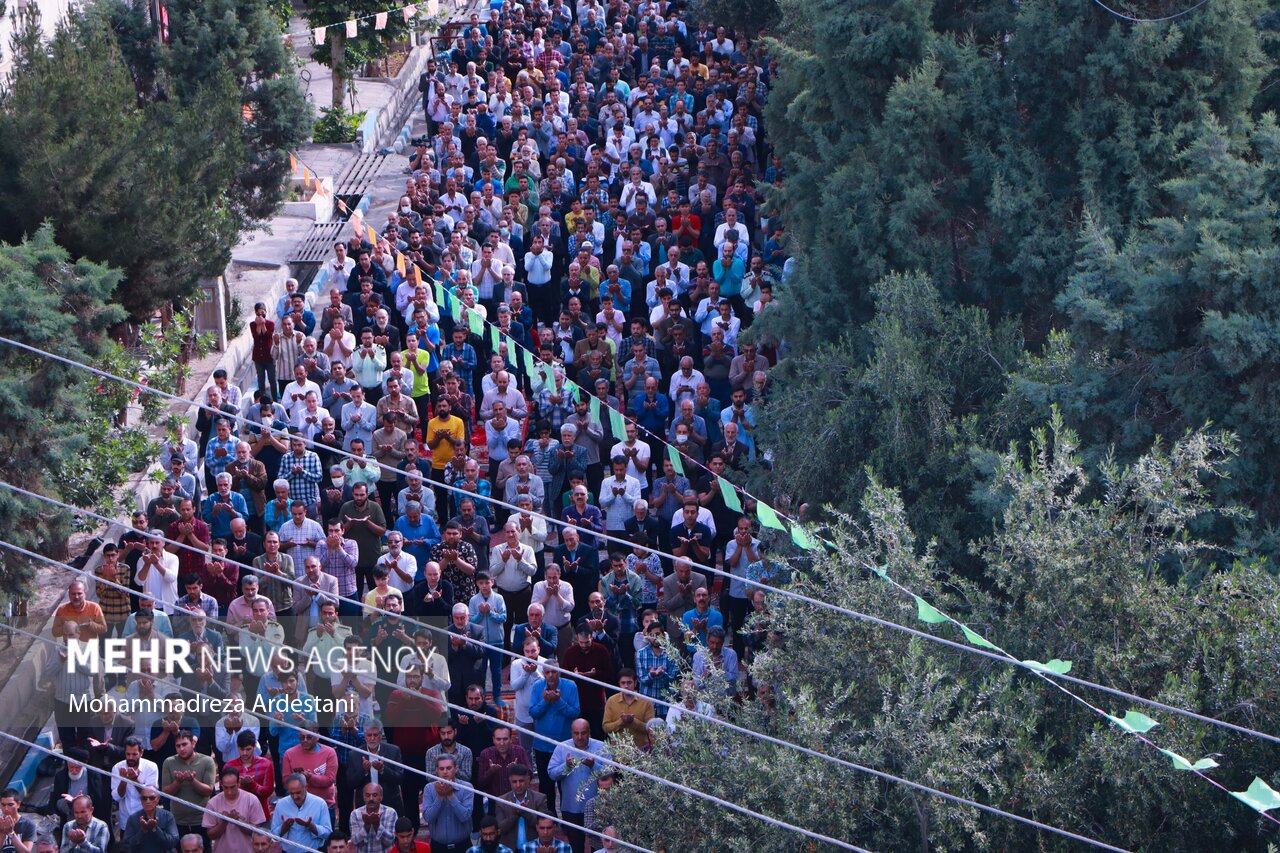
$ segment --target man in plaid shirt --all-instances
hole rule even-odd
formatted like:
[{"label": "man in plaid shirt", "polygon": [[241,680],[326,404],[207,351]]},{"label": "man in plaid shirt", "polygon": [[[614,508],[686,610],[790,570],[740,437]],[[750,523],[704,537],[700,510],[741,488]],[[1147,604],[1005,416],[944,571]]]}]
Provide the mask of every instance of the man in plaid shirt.
[{"label": "man in plaid shirt", "polygon": [[232,428],[231,421],[226,418],[219,418],[216,423],[216,435],[210,439],[205,451],[205,478],[207,490],[213,491],[217,475],[224,472],[229,464],[234,460],[239,439],[232,436]]},{"label": "man in plaid shirt", "polygon": [[383,853],[396,843],[395,831],[398,815],[395,809],[382,803],[383,791],[381,785],[372,782],[365,785],[362,793],[363,797],[364,807],[352,813],[350,820],[351,842],[356,853]]},{"label": "man in plaid shirt", "polygon": [[129,575],[127,567],[120,564],[118,546],[113,543],[106,543],[102,549],[102,561],[95,573],[97,578],[108,583],[96,583],[96,595],[107,625],[106,637],[123,636],[124,624],[131,612],[128,593],[108,584],[128,585]]},{"label": "man in plaid shirt", "polygon": [[319,484],[324,474],[318,455],[311,451],[307,450],[299,432],[291,428],[290,453],[281,458],[278,476],[289,483],[289,493],[292,498],[302,501],[308,507],[308,514],[314,515],[319,505]]},{"label": "man in plaid shirt", "polygon": [[343,599],[339,603],[340,614],[345,624],[353,624],[348,620],[360,620],[361,607],[358,600],[357,577],[358,549],[355,540],[343,538],[342,522],[335,519],[328,524],[326,538],[317,545],[314,556],[319,559],[323,573],[336,577],[338,590]]},{"label": "man in plaid shirt", "polygon": [[79,795],[72,802],[73,819],[63,826],[61,850],[70,853],[100,853],[107,850],[111,843],[111,833],[106,823],[93,815],[93,802],[87,795]]},{"label": "man in plaid shirt", "polygon": [[648,624],[644,629],[645,644],[636,651],[636,668],[639,684],[638,691],[655,702],[655,710],[660,713],[664,707],[663,701],[668,697],[670,687],[678,673],[678,666],[667,654],[662,645],[664,630],[658,619]]},{"label": "man in plaid shirt", "polygon": [[227,762],[226,766],[233,767],[240,772],[240,786],[242,790],[251,794],[259,800],[267,820],[271,818],[271,798],[274,793],[274,765],[270,758],[258,753],[258,743],[254,732],[246,730],[239,733],[236,742],[239,755],[236,760]]}]

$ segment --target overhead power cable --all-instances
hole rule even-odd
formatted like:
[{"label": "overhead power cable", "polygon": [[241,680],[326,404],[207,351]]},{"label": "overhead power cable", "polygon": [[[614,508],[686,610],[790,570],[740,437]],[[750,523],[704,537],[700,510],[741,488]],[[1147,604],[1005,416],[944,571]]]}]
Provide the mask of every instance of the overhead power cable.
[{"label": "overhead power cable", "polygon": [[[858,853],[870,853],[864,849],[832,837],[806,829],[696,789],[682,783],[676,782],[609,758],[595,756],[601,763],[655,783],[669,787],[681,793],[703,799],[713,804],[762,821],[777,828],[803,835],[813,840]],[[101,583],[126,593],[136,594],[129,587],[89,575],[70,566],[40,555],[1,539],[0,545],[28,557],[71,571],[87,582]],[[511,724],[506,721],[442,699],[439,704],[459,712],[510,728]],[[224,620],[210,617],[205,613],[204,617],[209,624],[221,626],[239,635],[242,629]],[[555,746],[563,742],[535,731],[530,733],[533,738]],[[373,674],[374,682],[393,689],[400,689],[401,685]],[[273,647],[301,655],[304,651],[286,642]],[[193,688],[175,684],[179,689],[202,695]],[[478,796],[485,796],[484,792],[464,784]],[[374,758],[373,753],[353,748],[360,753]],[[397,762],[391,763],[406,769],[414,770]],[[439,781],[439,777],[432,776],[434,780]],[[361,675],[369,676],[368,672]]]},{"label": "overhead power cable", "polygon": [[[829,602],[746,578],[740,578],[726,571],[652,548],[645,548],[647,552],[673,560],[687,562],[708,574],[732,581],[739,581],[752,588],[765,590],[769,594],[801,602],[935,643],[1035,672],[1041,675],[1092,689],[1214,726],[1280,744],[1280,737],[1234,724],[1064,673],[1047,672],[1031,663],[976,647],[959,643]],[[0,342],[86,371],[101,378],[123,383],[145,392],[194,407],[220,417],[228,417],[225,412],[192,401],[1,335]],[[363,461],[371,466],[400,474],[399,470],[369,458],[356,456],[340,449],[326,447],[302,436],[286,436],[310,447],[321,447],[334,455]],[[0,483],[1,487],[58,505],[73,512],[89,515],[111,524],[119,522],[23,489],[8,483]],[[632,549],[635,543],[607,533],[590,531],[595,538]],[[579,529],[574,524],[540,512],[530,513],[560,527]],[[450,484],[432,483],[442,489],[473,499],[478,496]],[[483,501],[517,512],[523,512],[520,508],[494,497],[484,497]],[[519,654],[494,648],[502,654],[518,658]]]},{"label": "overhead power cable", "polygon": [[[684,714],[778,746],[795,750],[818,759],[836,763],[848,769],[907,786],[961,804],[1108,850],[1119,850],[1106,843],[984,804],[962,798],[922,784],[762,733],[686,708]],[[565,670],[548,662],[543,664],[544,670],[550,669],[581,682],[641,698],[648,698],[636,691],[623,690],[612,684]],[[80,512],[110,524],[116,523],[104,516],[74,508],[61,502],[24,490],[0,480],[0,486],[75,512]],[[444,633],[438,627],[378,607],[363,605],[365,609],[385,615],[392,615],[410,624],[439,634]],[[65,565],[0,539],[0,545],[31,558],[58,565]],[[469,639],[472,645],[511,656],[515,660],[523,660],[520,656],[494,645]],[[302,589],[310,589],[305,583],[272,575],[274,580]],[[187,544],[161,537],[164,542],[195,553],[205,553]],[[92,575],[87,578],[98,584],[107,582]],[[123,590],[128,588],[113,584]]]}]

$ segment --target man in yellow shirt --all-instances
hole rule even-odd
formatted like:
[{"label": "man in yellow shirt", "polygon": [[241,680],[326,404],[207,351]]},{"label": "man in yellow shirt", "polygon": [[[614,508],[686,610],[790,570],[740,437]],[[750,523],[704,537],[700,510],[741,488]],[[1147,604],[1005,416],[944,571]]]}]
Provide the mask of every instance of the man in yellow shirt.
[{"label": "man in yellow shirt", "polygon": [[630,733],[636,746],[643,749],[649,745],[648,722],[656,715],[652,701],[641,696],[630,695],[639,689],[635,670],[623,668],[619,674],[619,686],[623,692],[617,693],[608,699],[605,705],[603,720],[603,728],[608,735],[620,732]]},{"label": "man in yellow shirt", "polygon": [[[446,468],[455,455],[455,442],[465,442],[465,425],[461,418],[452,415],[450,401],[441,395],[435,402],[434,415],[423,428],[423,439],[431,452],[431,478],[434,482],[443,483]],[[448,507],[448,491],[440,487],[436,487],[436,507]]]}]

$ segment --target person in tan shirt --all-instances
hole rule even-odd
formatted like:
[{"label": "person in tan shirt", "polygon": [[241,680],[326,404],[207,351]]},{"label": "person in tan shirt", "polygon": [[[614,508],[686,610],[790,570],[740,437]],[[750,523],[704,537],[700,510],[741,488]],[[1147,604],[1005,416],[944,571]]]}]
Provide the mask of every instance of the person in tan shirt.
[{"label": "person in tan shirt", "polygon": [[69,583],[67,595],[68,600],[55,610],[52,632],[54,637],[66,636],[65,626],[69,621],[79,624],[78,638],[83,641],[92,641],[105,634],[107,630],[106,620],[99,604],[87,600],[85,583],[78,579]]},{"label": "person in tan shirt", "polygon": [[630,694],[624,691],[638,691],[638,682],[635,670],[624,668],[619,672],[619,686],[624,692],[617,693],[608,699],[605,705],[603,721],[603,728],[608,735],[621,732],[630,733],[636,746],[643,749],[649,745],[648,722],[656,715],[653,703],[647,698]]}]

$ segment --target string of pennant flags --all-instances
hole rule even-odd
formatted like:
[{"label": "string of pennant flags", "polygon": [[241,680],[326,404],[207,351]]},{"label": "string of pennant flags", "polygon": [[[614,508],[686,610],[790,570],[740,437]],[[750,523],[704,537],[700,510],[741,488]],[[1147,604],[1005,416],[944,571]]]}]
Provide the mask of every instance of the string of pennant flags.
[{"label": "string of pennant flags", "polygon": [[[948,615],[889,576],[887,572],[876,566],[866,565],[872,572],[915,601],[918,619],[928,625],[955,624],[970,644],[1024,664],[1042,679],[1117,727],[1168,758],[1175,770],[1190,772],[1257,811],[1264,818],[1280,826],[1280,820],[1267,812],[1280,807],[1280,793],[1256,775],[1247,791],[1233,791],[1204,773],[1220,765],[1211,756],[1192,761],[1173,751],[1162,748],[1145,735],[1160,723],[1139,711],[1129,710],[1121,717],[1110,714],[1068,689],[1050,676],[1068,674],[1072,665],[1070,661],[1051,659],[1046,662],[1020,659],[960,621]],[[718,476],[697,460],[688,459],[714,476],[727,508],[743,514],[744,509],[740,495],[754,501],[757,518],[762,526],[789,534],[794,544],[804,551],[835,550],[835,545],[723,477]],[[504,333],[498,326],[468,307],[439,281],[433,281],[436,303],[478,337],[486,337],[496,353],[503,341],[520,353],[519,362],[530,379],[540,370],[545,382],[551,366],[538,361],[530,350]],[[564,387],[569,398],[576,402],[580,393],[587,399],[592,418],[601,423],[606,408],[614,436],[624,435],[627,422],[641,426],[632,418],[610,406],[602,406],[598,398],[565,377]],[[683,457],[673,445],[660,436],[654,436],[665,446],[674,470],[684,477]],[[403,254],[397,253],[396,270],[403,279],[407,272]],[[376,235],[370,226],[365,225],[371,242],[376,242]]]},{"label": "string of pennant flags", "polygon": [[[375,32],[386,28],[391,15],[399,13],[407,25],[418,13],[421,7],[428,17],[435,17],[439,12],[441,0],[426,0],[426,3],[414,3],[374,13],[356,17],[312,28],[312,34],[315,45],[321,45],[326,41],[328,29],[342,27],[347,38],[355,38],[358,34],[359,26],[364,22],[372,20]],[[444,0],[460,10],[465,4],[465,0]]]},{"label": "string of pennant flags", "polygon": [[[1130,735],[1169,758],[1175,770],[1191,772],[1210,784],[1244,803],[1271,822],[1280,825],[1280,820],[1267,813],[1280,807],[1280,793],[1256,775],[1247,791],[1233,791],[1204,773],[1220,765],[1211,756],[1192,761],[1171,750],[1163,749],[1145,735],[1160,723],[1139,711],[1127,710],[1122,718],[1110,714],[1065,687],[1050,676],[1067,674],[1072,666],[1070,661],[1051,659],[1046,662],[1020,659],[960,621],[948,615],[891,577],[881,568],[868,564],[866,568],[915,601],[918,620],[928,625],[955,624],[968,643],[1022,664],[1045,681]],[[763,526],[789,534],[793,543],[804,551],[837,550],[835,545],[714,472],[696,460],[687,459],[714,477],[727,507],[734,512],[745,513],[740,496],[755,502],[756,517]],[[494,353],[503,341],[520,352],[520,363],[531,380],[536,371],[541,371],[545,382],[551,366],[538,361],[529,349],[503,332],[498,326],[468,307],[439,281],[433,281],[436,303],[479,338],[487,336]],[[615,436],[623,435],[628,421],[643,429],[634,419],[610,406],[602,406],[598,397],[565,378],[564,387],[569,398],[576,402],[580,392],[587,399],[592,419],[602,423],[602,414],[607,407],[611,430]],[[654,435],[665,446],[674,470],[685,477],[683,458],[676,447],[662,437]],[[403,279],[407,271],[403,254],[397,252],[396,269]],[[370,241],[376,243],[376,233],[366,224]]]},{"label": "string of pennant flags", "polygon": [[[1190,772],[1259,813],[1261,817],[1279,826],[1280,820],[1268,812],[1280,809],[1280,793],[1257,775],[1245,791],[1233,791],[1205,773],[1221,765],[1211,756],[1193,760],[1159,746],[1146,735],[1160,724],[1145,713],[1128,709],[1122,717],[1111,714],[1067,688],[1052,676],[1069,674],[1073,662],[1054,658],[1044,661],[1020,659],[959,620],[947,614],[873,564],[863,564],[865,568],[914,601],[919,621],[930,626],[954,624],[970,645],[995,653],[1029,670],[1062,693],[1108,721],[1113,726],[1167,757],[1176,771]],[[663,437],[645,430],[636,420],[611,406],[602,406],[598,397],[565,377],[563,386],[569,398],[575,402],[581,392],[588,402],[591,417],[602,424],[606,409],[613,435],[622,436],[629,421],[664,445],[675,472],[686,477],[685,460],[713,475],[726,506],[734,512],[745,513],[742,497],[754,502],[757,519],[762,526],[786,534],[798,549],[808,552],[837,549],[836,545],[747,491],[715,473],[702,463],[681,455],[676,447]],[[487,338],[494,353],[504,341],[509,351],[520,354],[511,363],[519,365],[531,380],[540,371],[544,382],[553,381],[552,366],[539,361],[533,352],[501,330],[497,325],[468,307],[440,281],[432,281],[435,302],[476,337]],[[379,238],[373,227],[363,222],[361,210],[349,208],[341,199],[334,198],[339,208],[350,216],[354,233],[376,246]],[[317,175],[302,163],[304,186],[314,182],[316,194],[327,193]],[[395,268],[401,279],[407,278],[407,267],[403,253],[396,252]],[[290,154],[291,165],[297,173],[298,160]]]}]

